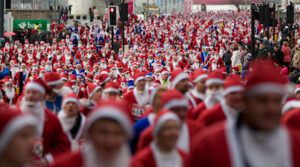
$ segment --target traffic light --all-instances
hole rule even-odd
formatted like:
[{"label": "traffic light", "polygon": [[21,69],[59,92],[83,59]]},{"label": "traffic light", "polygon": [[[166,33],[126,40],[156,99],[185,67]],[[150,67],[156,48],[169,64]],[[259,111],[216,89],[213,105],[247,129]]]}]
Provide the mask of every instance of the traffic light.
[{"label": "traffic light", "polygon": [[128,21],[128,4],[127,3],[123,3],[121,4],[120,5],[120,17],[122,21]]},{"label": "traffic light", "polygon": [[108,25],[112,26],[116,26],[117,24],[117,7],[115,6],[110,6],[109,9],[109,22],[110,24]]},{"label": "traffic light", "polygon": [[294,6],[291,2],[291,4],[287,6],[287,23],[289,24],[293,24],[294,22]]}]

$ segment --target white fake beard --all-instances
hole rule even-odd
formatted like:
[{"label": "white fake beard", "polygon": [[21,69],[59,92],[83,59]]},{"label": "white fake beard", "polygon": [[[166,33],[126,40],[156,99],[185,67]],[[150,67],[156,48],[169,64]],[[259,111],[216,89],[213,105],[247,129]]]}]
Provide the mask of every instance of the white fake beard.
[{"label": "white fake beard", "polygon": [[42,102],[33,102],[29,101],[24,98],[21,103],[21,106],[20,107],[23,112],[32,114],[32,115],[36,117],[36,119],[41,120],[43,119],[44,113],[43,114],[44,110],[44,106]]},{"label": "white fake beard", "polygon": [[46,64],[45,69],[47,72],[52,72],[52,67],[47,65]]},{"label": "white fake beard", "polygon": [[107,65],[105,64],[101,64],[100,67],[102,69],[107,69]]},{"label": "white fake beard", "polygon": [[214,63],[212,65],[212,70],[216,70],[217,69],[217,65],[218,64]]},{"label": "white fake beard", "polygon": [[220,89],[216,91],[212,91],[208,89],[207,89],[205,93],[206,97],[206,101],[212,106],[206,106],[209,108],[213,106],[214,104],[219,103],[222,99],[223,98],[222,95],[223,89]]},{"label": "white fake beard", "polygon": [[6,88],[4,91],[6,96],[7,96],[8,99],[13,99],[15,96],[15,89],[14,88],[8,89]]}]

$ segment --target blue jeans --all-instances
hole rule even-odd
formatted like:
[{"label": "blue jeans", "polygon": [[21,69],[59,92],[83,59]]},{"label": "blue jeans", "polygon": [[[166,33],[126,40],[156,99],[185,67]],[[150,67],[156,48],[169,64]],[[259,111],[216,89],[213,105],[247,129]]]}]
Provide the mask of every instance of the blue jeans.
[{"label": "blue jeans", "polygon": [[227,74],[230,74],[231,70],[231,65],[224,65],[226,66],[226,70]]}]

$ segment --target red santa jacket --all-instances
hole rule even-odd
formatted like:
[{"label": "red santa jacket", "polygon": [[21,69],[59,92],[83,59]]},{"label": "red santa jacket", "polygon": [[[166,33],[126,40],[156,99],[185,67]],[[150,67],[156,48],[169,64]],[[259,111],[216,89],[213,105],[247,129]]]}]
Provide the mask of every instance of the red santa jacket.
[{"label": "red santa jacket", "polygon": [[[198,167],[202,166],[209,167],[215,167],[219,166],[226,167],[232,167],[234,163],[232,160],[235,158],[231,154],[231,148],[229,144],[229,138],[230,134],[229,129],[227,124],[223,123],[219,123],[209,128],[204,131],[200,132],[196,135],[192,145],[193,145],[193,149],[190,154],[189,167]],[[300,153],[300,136],[293,131],[288,130],[288,134],[290,139],[291,147],[291,153],[292,163],[294,167],[299,167],[300,165],[299,157]],[[233,129],[233,127],[230,128]]]},{"label": "red santa jacket", "polygon": [[58,119],[52,112],[47,109],[45,109],[45,119],[43,132],[42,136],[43,152],[44,155],[51,155],[52,157],[56,157],[61,154],[70,151],[71,146],[67,136],[66,135],[63,131],[62,127]]},{"label": "red santa jacket", "polygon": [[49,166],[52,167],[84,167],[84,161],[83,156],[81,152],[77,152],[75,153],[67,154],[63,155],[56,159],[55,163],[53,163],[53,164]]},{"label": "red santa jacket", "polygon": [[[147,147],[136,154],[132,160],[132,167],[157,167],[156,161],[154,157],[153,152],[151,148],[152,147]],[[183,151],[179,150],[178,151],[179,155],[180,154],[182,161],[183,162],[181,166],[183,167],[187,167],[187,156]]]},{"label": "red santa jacket", "polygon": [[19,96],[18,95],[17,93],[16,95],[16,91],[14,97],[13,98],[9,98],[6,94],[4,90],[2,93],[3,93],[3,98],[4,102],[8,103],[6,104],[15,105],[16,104]]},{"label": "red santa jacket", "polygon": [[128,104],[129,109],[131,113],[130,114],[135,121],[143,117],[143,116],[145,112],[146,108],[147,107],[138,105],[138,103],[133,91],[134,90],[127,92],[123,97],[123,98]]},{"label": "red santa jacket", "polygon": [[201,113],[207,109],[206,104],[203,102],[201,103],[195,108],[194,108],[192,112],[189,112],[192,114],[188,114],[188,118],[193,119],[191,120],[196,120],[200,117]]},{"label": "red santa jacket", "polygon": [[300,130],[300,110],[298,109],[294,109],[290,111],[285,113],[282,118],[282,120],[283,124],[284,124],[289,128],[297,130]]},{"label": "red santa jacket", "polygon": [[226,115],[225,115],[222,107],[221,104],[218,104],[213,107],[213,108],[203,111],[199,118],[198,116],[197,122],[199,123],[200,127],[207,127],[213,125],[213,124],[221,122],[226,120]]},{"label": "red santa jacket", "polygon": [[[152,132],[153,130],[153,126],[151,126],[146,129],[146,130],[141,133],[140,139],[138,143],[138,147],[137,150],[140,151],[149,146],[153,140]],[[186,123],[188,127],[189,132],[190,148],[191,146],[192,140],[194,135],[200,130],[200,128],[198,124],[191,120],[187,120]]]}]

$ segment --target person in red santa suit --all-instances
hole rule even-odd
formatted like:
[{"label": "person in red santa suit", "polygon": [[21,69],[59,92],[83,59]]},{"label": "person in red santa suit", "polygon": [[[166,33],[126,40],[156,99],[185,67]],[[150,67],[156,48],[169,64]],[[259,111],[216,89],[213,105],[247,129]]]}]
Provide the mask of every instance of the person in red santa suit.
[{"label": "person in red santa suit", "polygon": [[158,73],[158,77],[156,79],[160,81],[160,83],[162,86],[163,87],[167,88],[169,85],[169,71],[163,69],[161,72],[162,73]]},{"label": "person in red santa suit", "polygon": [[67,94],[64,98],[62,106],[62,110],[58,113],[58,118],[61,124],[64,131],[68,137],[70,141],[71,145],[71,150],[78,150],[82,141],[83,135],[84,126],[86,122],[86,117],[82,114],[80,112],[80,104],[78,98],[74,93]]},{"label": "person in red santa suit", "polygon": [[120,99],[121,91],[116,83],[112,82],[107,82],[109,83],[106,83],[104,88],[102,92],[102,99],[107,99],[105,100],[112,99]]},{"label": "person in red santa suit", "polygon": [[237,121],[228,121],[209,128],[203,133],[196,136],[193,145],[193,149],[190,155],[190,167],[207,166],[220,166],[224,167],[239,166],[272,167],[275,166],[292,166],[296,167],[300,166],[300,162],[297,157],[300,155],[300,137],[292,130],[287,128],[280,123],[281,115],[282,100],[287,93],[286,84],[279,72],[272,62],[257,62],[253,69],[249,74],[248,80],[245,86],[245,110],[240,115]]},{"label": "person in red santa suit", "polygon": [[42,79],[39,78],[29,82],[25,85],[24,94],[20,102],[20,109],[25,113],[33,115],[38,121],[38,127],[37,125],[38,135],[42,141],[40,145],[36,145],[36,147],[41,149],[40,155],[37,155],[40,159],[46,163],[52,162],[54,157],[70,150],[70,143],[67,137],[63,131],[62,127],[57,117],[50,111],[44,106],[46,94],[49,92],[49,88]]},{"label": "person in red santa suit", "polygon": [[87,88],[88,99],[81,100],[81,101],[84,105],[84,107],[82,111],[86,117],[89,113],[93,110],[96,105],[100,100],[101,99],[102,91],[101,87],[95,84],[91,83],[87,83]]},{"label": "person in red santa suit", "polygon": [[19,96],[16,94],[16,90],[14,86],[13,85],[12,79],[8,77],[7,77],[3,79],[4,84],[2,86],[3,91],[2,95],[3,93],[3,98],[4,102],[5,102],[10,105],[15,105],[17,101]]},{"label": "person in red santa suit", "polygon": [[192,109],[197,106],[197,105],[194,99],[189,92],[190,86],[190,79],[189,75],[185,72],[183,72],[183,71],[179,69],[172,72],[171,75],[170,82],[171,80],[170,87],[173,88],[174,88],[180,92],[185,96],[188,101],[190,105],[189,105],[191,109]]},{"label": "person in red santa suit", "polygon": [[36,129],[37,121],[32,115],[25,114],[18,110],[10,108],[9,106],[3,103],[0,103],[0,110],[1,108],[0,117],[0,123],[1,121],[0,128],[0,166],[7,167],[20,167],[27,166],[34,162],[34,157],[32,153],[33,151],[34,143],[36,139]]},{"label": "person in red santa suit", "polygon": [[187,166],[187,156],[184,152],[177,148],[177,142],[179,138],[181,122],[177,115],[172,112],[168,110],[161,110],[156,118],[153,129],[154,140],[151,145],[137,153],[132,160],[132,167],[183,167]]},{"label": "person in red santa suit", "polygon": [[207,127],[212,125],[226,120],[229,121],[235,121],[238,115],[244,108],[244,101],[243,103],[244,95],[244,87],[239,76],[235,75],[230,75],[232,76],[228,76],[224,83],[224,90],[222,94],[223,94],[224,99],[219,103],[210,109],[203,111],[203,112],[200,116],[197,121],[200,125],[202,127]]},{"label": "person in red santa suit", "polygon": [[291,129],[297,130],[299,133],[300,127],[300,125],[298,119],[299,121],[300,115],[300,110],[299,108],[295,108],[286,113],[282,116],[282,123],[286,126]]},{"label": "person in red santa suit", "polygon": [[194,108],[190,117],[191,118],[195,120],[196,120],[199,118],[203,111],[204,111],[211,108],[222,100],[222,94],[224,83],[224,78],[223,74],[219,71],[214,71],[210,73],[209,73],[205,83],[206,89],[205,94],[205,98],[203,102],[199,104],[196,108]]},{"label": "person in red santa suit", "polygon": [[[184,152],[189,153],[190,150],[192,145],[191,144],[193,137],[200,129],[199,130],[199,125],[195,122],[191,120],[187,119],[187,115],[189,107],[189,103],[187,99],[178,91],[174,89],[171,89],[166,91],[161,94],[161,105],[162,109],[167,109],[173,112],[180,118],[181,122],[180,132],[179,139],[177,143],[178,148],[179,148],[184,151]],[[142,132],[140,139],[138,143],[138,151],[139,151],[148,146],[149,146],[153,139],[152,135],[153,127],[149,127]]]},{"label": "person in red santa suit", "polygon": [[194,88],[190,91],[190,95],[195,99],[193,100],[197,103],[195,104],[198,105],[202,102],[204,101],[205,96],[205,92],[206,88],[205,83],[208,76],[207,72],[202,70],[197,70],[192,73],[192,79],[194,84]]},{"label": "person in red santa suit", "polygon": [[148,90],[146,90],[146,82],[144,73],[140,72],[136,72],[134,78],[135,79],[134,82],[135,86],[133,90],[131,91],[130,91],[124,95],[123,99],[129,103],[131,110],[132,117],[133,117],[135,121],[136,121],[141,118],[145,111],[145,107],[149,104],[150,96],[150,94]]},{"label": "person in red santa suit", "polygon": [[69,166],[76,167],[105,167],[109,166],[114,167],[129,167],[131,162],[130,161],[130,153],[128,145],[128,141],[132,135],[132,125],[124,103],[120,101],[111,100],[109,101],[104,101],[100,102],[98,107],[88,117],[86,126],[85,131],[85,141],[83,149],[80,151],[65,155],[57,159],[50,167],[65,167]]}]

